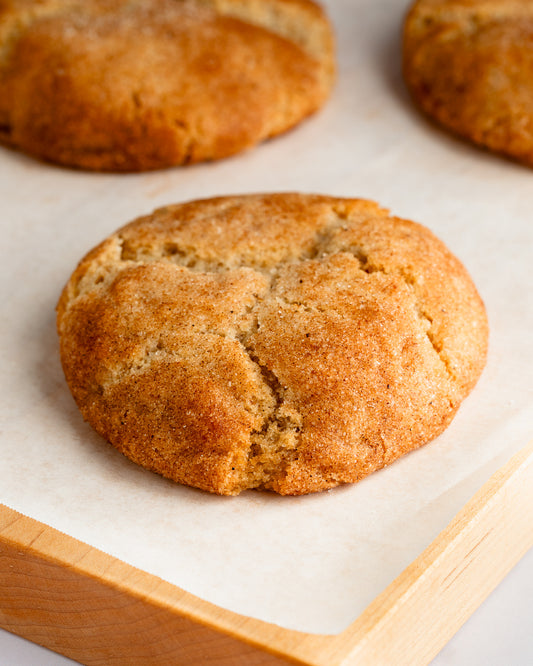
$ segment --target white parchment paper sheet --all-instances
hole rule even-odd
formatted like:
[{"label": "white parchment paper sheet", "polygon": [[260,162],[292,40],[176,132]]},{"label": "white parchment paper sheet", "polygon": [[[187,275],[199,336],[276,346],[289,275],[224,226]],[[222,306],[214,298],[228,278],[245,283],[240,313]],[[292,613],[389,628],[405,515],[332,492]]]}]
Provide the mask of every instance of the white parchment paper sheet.
[{"label": "white parchment paper sheet", "polygon": [[[420,117],[403,88],[400,73],[400,31],[406,0],[331,0],[327,4],[338,34],[340,69],[338,85],[327,108],[299,128],[248,153],[220,163],[139,175],[104,175],[78,172],[45,165],[12,151],[0,150],[1,264],[1,414],[0,501],[223,607],[292,628],[319,633],[340,632],[420,553],[487,478],[532,436],[532,305],[533,171],[455,140]],[[433,443],[358,484],[305,498],[286,498],[249,491],[237,498],[220,498],[173,484],[133,465],[97,436],[82,420],[65,385],[58,358],[54,307],[63,286],[81,255],[119,226],[159,205],[223,193],[292,190],[374,198],[397,214],[430,226],[466,264],[486,303],[491,325],[490,360],[481,380],[446,433]]]}]

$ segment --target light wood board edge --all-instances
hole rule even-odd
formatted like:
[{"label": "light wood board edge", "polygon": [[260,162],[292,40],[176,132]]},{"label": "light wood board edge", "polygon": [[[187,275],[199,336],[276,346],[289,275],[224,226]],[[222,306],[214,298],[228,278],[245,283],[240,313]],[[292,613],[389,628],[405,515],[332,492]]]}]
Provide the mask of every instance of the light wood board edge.
[{"label": "light wood board edge", "polygon": [[200,666],[270,666],[293,663],[309,666],[408,666],[427,664],[533,544],[533,442],[492,477],[438,537],[345,631],[332,637],[288,630],[222,609],[43,524],[0,505],[0,626],[88,665],[193,664]]}]

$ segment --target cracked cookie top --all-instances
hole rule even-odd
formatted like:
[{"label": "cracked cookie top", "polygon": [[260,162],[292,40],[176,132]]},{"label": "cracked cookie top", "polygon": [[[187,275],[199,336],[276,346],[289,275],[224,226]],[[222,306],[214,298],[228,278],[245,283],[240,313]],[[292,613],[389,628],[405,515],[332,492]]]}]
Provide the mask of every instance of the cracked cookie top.
[{"label": "cracked cookie top", "polygon": [[165,207],[124,227],[91,251],[80,263],[60,297],[57,318],[62,361],[67,381],[85,420],[134,462],[179,482],[221,494],[237,494],[247,488],[267,488],[283,494],[302,494],[356,481],[433,438],[444,429],[476,381],[485,363],[488,331],[484,307],[464,267],[427,228],[392,216],[372,202],[301,194],[271,194],[212,199]]},{"label": "cracked cookie top", "polygon": [[311,0],[0,0],[0,141],[47,160],[85,169],[113,171],[140,171],[227,157],[290,128],[323,105],[332,87],[335,69],[332,30],[322,10]]},{"label": "cracked cookie top", "polygon": [[533,3],[529,0],[417,0],[409,11],[404,28],[403,67],[405,80],[414,100],[424,112],[445,127],[458,135],[495,152],[504,154],[533,167]]}]

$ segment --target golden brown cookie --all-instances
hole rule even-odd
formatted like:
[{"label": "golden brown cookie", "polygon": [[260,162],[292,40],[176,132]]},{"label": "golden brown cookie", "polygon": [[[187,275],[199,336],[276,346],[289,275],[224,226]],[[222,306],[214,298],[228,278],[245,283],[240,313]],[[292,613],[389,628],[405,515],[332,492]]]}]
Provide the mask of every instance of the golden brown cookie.
[{"label": "golden brown cookie", "polygon": [[290,128],[324,104],[335,78],[332,30],[321,9],[310,0],[0,0],[0,141],[47,160],[89,170],[140,171],[227,157]]},{"label": "golden brown cookie", "polygon": [[404,34],[404,77],[414,99],[425,113],[455,133],[493,151],[505,154],[533,167],[533,3],[529,0],[417,0],[406,19]]},{"label": "golden brown cookie", "polygon": [[74,272],[58,303],[58,326],[62,362],[68,384],[86,421],[134,462],[174,480],[220,494],[236,494],[247,488],[267,488],[282,494],[303,494],[358,480],[436,437],[449,423],[462,400],[471,391],[485,363],[488,330],[484,307],[464,267],[427,228],[392,216],[372,202],[297,194],[273,194],[212,199],[165,207],[120,229],[86,256]]}]

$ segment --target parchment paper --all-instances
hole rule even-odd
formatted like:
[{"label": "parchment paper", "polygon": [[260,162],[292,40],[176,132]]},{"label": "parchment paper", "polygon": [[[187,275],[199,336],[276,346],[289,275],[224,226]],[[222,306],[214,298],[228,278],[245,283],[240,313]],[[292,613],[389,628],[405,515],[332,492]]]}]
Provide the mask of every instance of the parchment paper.
[{"label": "parchment paper", "polygon": [[[411,104],[400,78],[400,28],[407,0],[332,0],[327,3],[338,34],[340,73],[333,99],[323,111],[292,132],[243,155],[218,163],[141,175],[96,175],[52,167],[5,149],[0,150],[0,196],[2,237],[0,346],[2,358],[1,407],[0,502],[226,608],[288,627],[312,632],[333,633],[342,630],[423,550],[490,475],[532,437],[532,305],[533,171],[455,140],[423,119]],[[54,307],[60,291],[78,260],[86,251],[122,224],[161,205],[213,194],[292,190],[373,198],[399,215],[428,225],[465,263],[486,302],[491,326],[490,357],[482,379],[447,431],[434,442],[358,484],[303,498],[284,498],[250,491],[236,498],[221,498],[176,485],[131,464],[83,423],[64,381],[58,358]]]}]

